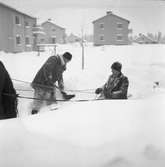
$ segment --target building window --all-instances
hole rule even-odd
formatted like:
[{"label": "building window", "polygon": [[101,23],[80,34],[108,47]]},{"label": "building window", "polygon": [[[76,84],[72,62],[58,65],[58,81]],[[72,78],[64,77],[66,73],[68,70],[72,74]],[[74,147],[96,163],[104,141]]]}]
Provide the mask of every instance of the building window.
[{"label": "building window", "polygon": [[56,42],[56,38],[54,37],[52,37],[52,44],[55,44]]},{"label": "building window", "polygon": [[28,37],[25,38],[25,43],[26,45],[30,45],[30,38]]},{"label": "building window", "polygon": [[21,37],[22,36],[18,35],[16,37],[16,44],[19,45],[21,44]]},{"label": "building window", "polygon": [[44,43],[45,40],[43,38],[39,40],[41,41],[39,42]]},{"label": "building window", "polygon": [[104,29],[104,23],[100,23],[100,28],[103,29]]},{"label": "building window", "polygon": [[104,35],[100,35],[100,40],[103,41],[104,41]]},{"label": "building window", "polygon": [[25,27],[28,28],[30,27],[29,22],[25,21]]},{"label": "building window", "polygon": [[123,40],[123,36],[120,34],[118,34],[117,37],[117,41],[122,41]]},{"label": "building window", "polygon": [[51,30],[54,32],[57,30],[54,28]]},{"label": "building window", "polygon": [[19,16],[15,16],[15,24],[17,25],[21,25],[20,18]]},{"label": "building window", "polygon": [[123,24],[121,23],[117,23],[117,27],[118,29],[122,29],[123,28]]}]

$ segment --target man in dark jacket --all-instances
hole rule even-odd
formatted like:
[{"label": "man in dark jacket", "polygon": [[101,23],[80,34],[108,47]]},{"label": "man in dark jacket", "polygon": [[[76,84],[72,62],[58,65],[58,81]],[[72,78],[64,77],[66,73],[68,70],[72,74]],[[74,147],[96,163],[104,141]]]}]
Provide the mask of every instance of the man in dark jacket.
[{"label": "man in dark jacket", "polygon": [[17,97],[16,92],[13,86],[13,84],[8,72],[7,71],[5,67],[1,61],[0,62],[0,73],[1,77],[0,78],[0,119],[4,119],[13,118],[17,117]]},{"label": "man in dark jacket", "polygon": [[109,76],[108,80],[104,85],[102,88],[97,88],[95,92],[97,94],[102,94],[100,95],[107,99],[127,99],[127,92],[129,84],[128,78],[122,74],[121,70],[122,68],[122,64],[118,62],[114,62],[111,67],[112,71],[112,75]]},{"label": "man in dark jacket", "polygon": [[[55,83],[58,82],[58,86],[61,92],[63,92],[64,88],[63,77],[63,73],[66,69],[66,65],[72,58],[72,54],[68,52],[66,52],[62,55],[52,56],[48,58],[48,59],[41,68],[36,75],[31,85],[33,87],[34,91],[34,98],[37,100],[34,100],[33,105],[32,114],[33,114],[37,113],[40,109],[45,99],[47,104],[50,104],[52,100],[56,100],[54,93],[55,89]],[[36,99],[41,99],[39,100]]]}]

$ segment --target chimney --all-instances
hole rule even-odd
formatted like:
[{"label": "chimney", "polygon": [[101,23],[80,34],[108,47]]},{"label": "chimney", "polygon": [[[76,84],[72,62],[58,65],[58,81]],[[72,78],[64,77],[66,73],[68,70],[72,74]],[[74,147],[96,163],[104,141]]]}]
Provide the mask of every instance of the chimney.
[{"label": "chimney", "polygon": [[112,11],[107,11],[106,14],[108,15],[112,14]]}]

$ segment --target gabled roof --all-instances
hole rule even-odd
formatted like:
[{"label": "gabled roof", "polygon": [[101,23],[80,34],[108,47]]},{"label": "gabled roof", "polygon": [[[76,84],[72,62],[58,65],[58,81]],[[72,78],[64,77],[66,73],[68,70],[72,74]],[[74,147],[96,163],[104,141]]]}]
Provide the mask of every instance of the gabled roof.
[{"label": "gabled roof", "polygon": [[57,25],[50,21],[46,21],[41,24],[43,27],[44,24],[48,24],[47,23],[57,27],[64,30],[66,29],[62,27]]},{"label": "gabled roof", "polygon": [[31,18],[34,19],[36,19],[36,17],[31,16],[16,9],[1,2],[0,1],[0,6],[2,6],[16,12]]},{"label": "gabled roof", "polygon": [[68,37],[70,37],[81,38],[79,37],[78,36],[73,34],[72,32]]},{"label": "gabled roof", "polygon": [[155,43],[157,42],[157,41],[143,34],[139,34],[139,35],[135,40],[135,42],[150,42],[153,43],[151,42]]},{"label": "gabled roof", "polygon": [[119,19],[127,21],[129,24],[130,22],[130,21],[126,19],[116,15],[112,13],[108,13],[110,14],[107,14],[104,16],[93,21],[93,24],[98,21],[107,17],[112,16],[119,18]]}]

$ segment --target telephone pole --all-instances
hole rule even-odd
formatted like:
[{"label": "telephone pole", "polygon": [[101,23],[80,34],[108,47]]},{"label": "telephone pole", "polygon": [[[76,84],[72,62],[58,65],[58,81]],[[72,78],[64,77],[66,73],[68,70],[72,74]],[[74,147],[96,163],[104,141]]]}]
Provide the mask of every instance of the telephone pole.
[{"label": "telephone pole", "polygon": [[82,70],[84,70],[84,35],[83,28],[81,29],[81,33],[82,37],[81,35],[81,40],[82,54]]}]

